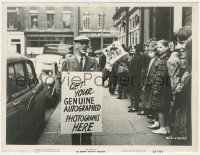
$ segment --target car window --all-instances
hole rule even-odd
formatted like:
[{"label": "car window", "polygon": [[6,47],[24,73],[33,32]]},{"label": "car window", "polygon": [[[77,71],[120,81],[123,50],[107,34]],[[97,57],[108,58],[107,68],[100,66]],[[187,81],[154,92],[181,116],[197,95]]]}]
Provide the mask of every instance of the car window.
[{"label": "car window", "polygon": [[27,88],[27,81],[25,75],[24,69],[23,67],[23,63],[16,63],[18,64],[9,65],[8,68],[8,73],[7,88],[7,92],[9,96],[11,96],[15,94],[19,93]]},{"label": "car window", "polygon": [[10,96],[16,93],[17,92],[17,88],[15,75],[14,70],[14,66],[10,66],[8,67],[8,71],[7,86],[7,92],[8,96]]},{"label": "car window", "polygon": [[37,79],[35,75],[35,72],[33,66],[29,63],[27,61],[26,65],[28,76],[29,80],[28,78],[28,83],[30,87],[34,87],[37,83]]}]

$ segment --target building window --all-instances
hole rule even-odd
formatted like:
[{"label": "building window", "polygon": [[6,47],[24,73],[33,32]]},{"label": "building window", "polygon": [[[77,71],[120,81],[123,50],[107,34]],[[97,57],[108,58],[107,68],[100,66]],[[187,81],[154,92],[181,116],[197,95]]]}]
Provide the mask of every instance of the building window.
[{"label": "building window", "polygon": [[53,29],[54,27],[54,14],[47,14],[47,29]]},{"label": "building window", "polygon": [[129,29],[132,30],[133,29],[132,20],[133,19],[130,19],[129,24]]},{"label": "building window", "polygon": [[105,27],[105,15],[103,15],[103,30]]},{"label": "building window", "polygon": [[66,29],[70,29],[71,17],[71,12],[70,11],[67,11],[63,12],[63,28]]},{"label": "building window", "polygon": [[90,16],[88,15],[84,15],[83,18],[83,29],[88,29],[86,30],[90,29]]},{"label": "building window", "polygon": [[183,7],[183,12],[182,17],[183,15],[182,20],[183,18],[182,23],[183,21],[182,26],[191,26],[192,24],[192,8],[190,7]]},{"label": "building window", "polygon": [[136,30],[136,34],[135,32],[136,36],[135,40],[136,38],[135,43],[136,45],[138,42],[138,35]]},{"label": "building window", "polygon": [[[60,36],[56,37],[48,37],[50,36],[46,37],[34,37],[31,36],[27,37],[27,47],[44,47],[45,44],[59,44],[61,40],[66,39],[61,36],[59,37]],[[67,37],[69,44],[72,44],[71,39],[70,39]]]},{"label": "building window", "polygon": [[130,16],[130,21],[129,19],[130,26],[129,28],[130,32],[129,30],[130,36],[130,44],[139,44],[139,36],[140,38],[139,33],[139,23],[140,21],[139,12],[137,11],[135,12]]},{"label": "building window", "polygon": [[[101,29],[102,27],[103,24],[103,29],[105,29],[105,14],[102,15],[102,14],[97,15],[99,16],[98,24],[98,28]],[[103,22],[103,23],[102,24],[102,22]]]},{"label": "building window", "polygon": [[97,15],[99,16],[98,24],[98,28],[101,29],[101,15]]},{"label": "building window", "polygon": [[138,13],[135,17],[135,26],[138,26],[139,22],[139,17]]},{"label": "building window", "polygon": [[134,33],[132,31],[129,35],[129,38],[130,42],[129,42],[131,46],[133,43],[133,39]]},{"label": "building window", "polygon": [[139,24],[139,19],[140,21],[139,16],[139,14],[135,14],[130,20],[130,29],[135,29]]},{"label": "building window", "polygon": [[135,28],[135,17],[133,17],[132,20],[132,27]]},{"label": "building window", "polygon": [[6,27],[10,30],[16,30],[17,28],[17,24],[18,22],[17,17],[17,13],[8,13],[8,21],[7,19],[8,23],[8,27]]},{"label": "building window", "polygon": [[[32,34],[28,34],[27,39],[27,54],[42,54],[42,50],[43,50],[45,44],[60,44],[62,40],[63,42],[64,40],[64,44],[73,45],[73,33],[72,33],[69,35],[67,35],[63,36],[58,33],[58,34],[53,35],[49,36],[48,34],[44,34],[44,33],[40,35],[38,33],[38,37],[32,37]],[[45,37],[39,37],[41,36],[47,36]],[[37,50],[34,48],[37,47]]]},{"label": "building window", "polygon": [[31,29],[38,29],[38,15],[36,14],[31,14]]},{"label": "building window", "polygon": [[18,13],[18,8],[14,7],[8,7],[7,18],[7,26],[8,30],[17,30],[18,28],[18,15],[19,11]]}]

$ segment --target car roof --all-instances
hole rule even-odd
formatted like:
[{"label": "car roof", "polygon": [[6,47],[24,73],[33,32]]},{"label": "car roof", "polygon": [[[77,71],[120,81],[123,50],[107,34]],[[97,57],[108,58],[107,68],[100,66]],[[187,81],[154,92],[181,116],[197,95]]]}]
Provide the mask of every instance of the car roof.
[{"label": "car roof", "polygon": [[29,60],[27,57],[17,53],[9,53],[7,56],[7,63],[15,62],[20,61],[24,61]]},{"label": "car roof", "polygon": [[40,63],[47,64],[56,64],[56,61],[48,60],[48,63],[47,60],[37,60],[35,61]]}]

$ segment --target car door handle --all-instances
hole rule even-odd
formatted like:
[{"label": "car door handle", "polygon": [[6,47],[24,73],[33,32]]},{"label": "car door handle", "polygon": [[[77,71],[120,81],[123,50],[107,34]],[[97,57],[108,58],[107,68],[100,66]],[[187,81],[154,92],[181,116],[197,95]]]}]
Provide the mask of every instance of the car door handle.
[{"label": "car door handle", "polygon": [[21,101],[17,101],[19,102],[13,102],[14,107],[15,106],[18,105]]}]

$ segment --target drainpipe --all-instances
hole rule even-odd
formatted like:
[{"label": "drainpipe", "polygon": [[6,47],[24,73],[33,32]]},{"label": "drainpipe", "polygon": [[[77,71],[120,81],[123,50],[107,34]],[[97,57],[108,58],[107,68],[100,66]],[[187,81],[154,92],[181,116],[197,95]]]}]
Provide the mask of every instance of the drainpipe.
[{"label": "drainpipe", "polygon": [[139,44],[142,45],[144,44],[144,9],[142,8],[140,8],[140,14],[139,12],[140,17],[139,15],[140,22],[139,20],[140,27],[139,25],[139,35],[140,39]]},{"label": "drainpipe", "polygon": [[126,15],[125,20],[126,18],[126,42],[125,46],[128,47],[129,39],[129,13],[128,15],[129,6],[126,11]]}]

